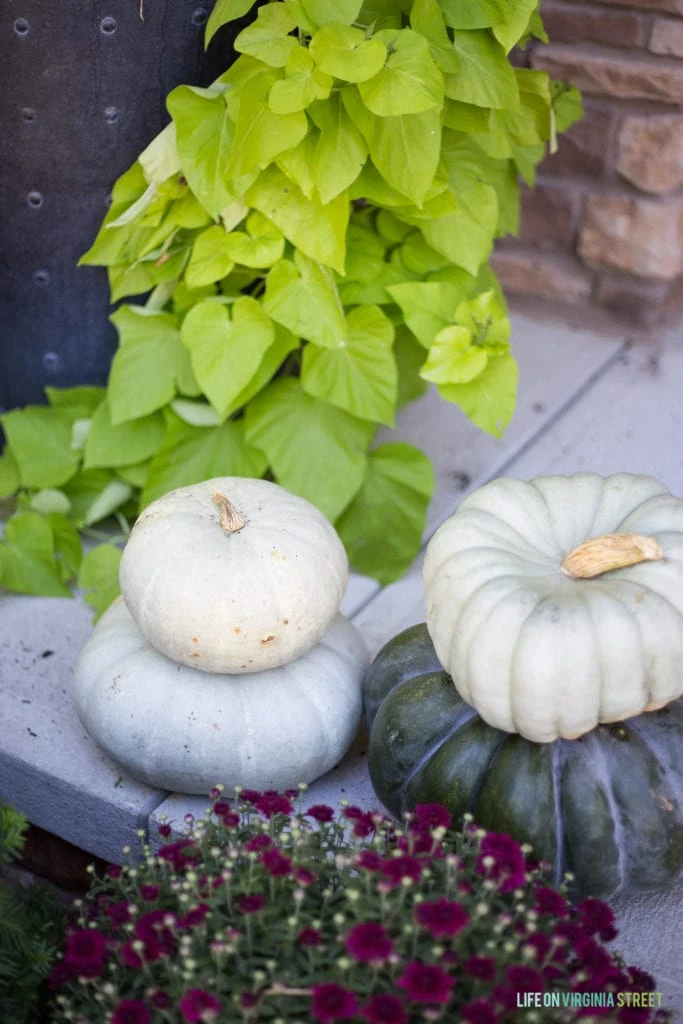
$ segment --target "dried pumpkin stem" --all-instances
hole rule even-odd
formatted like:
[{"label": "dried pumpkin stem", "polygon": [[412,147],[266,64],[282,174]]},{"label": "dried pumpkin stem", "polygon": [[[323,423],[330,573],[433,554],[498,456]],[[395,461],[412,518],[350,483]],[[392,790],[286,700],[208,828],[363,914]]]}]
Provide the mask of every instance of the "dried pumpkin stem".
[{"label": "dried pumpkin stem", "polygon": [[664,554],[659,544],[652,537],[629,533],[599,535],[583,543],[571,551],[563,560],[560,567],[563,573],[573,579],[593,578],[611,570],[627,567],[644,561],[661,560]]},{"label": "dried pumpkin stem", "polygon": [[215,492],[212,496],[212,502],[218,506],[220,510],[220,524],[223,530],[229,533],[236,532],[243,528],[246,524],[246,521],[240,514],[229,500],[229,499],[219,492]]}]

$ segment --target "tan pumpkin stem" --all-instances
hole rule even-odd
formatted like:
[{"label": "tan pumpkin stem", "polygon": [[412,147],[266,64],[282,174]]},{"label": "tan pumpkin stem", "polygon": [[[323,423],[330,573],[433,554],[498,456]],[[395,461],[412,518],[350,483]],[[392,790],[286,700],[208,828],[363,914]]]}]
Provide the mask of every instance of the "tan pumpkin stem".
[{"label": "tan pumpkin stem", "polygon": [[212,494],[212,502],[218,506],[220,510],[220,524],[223,530],[230,533],[239,531],[246,525],[246,521],[240,514],[229,500],[229,499],[219,492]]},{"label": "tan pumpkin stem", "polygon": [[615,569],[626,567],[646,561],[663,559],[664,554],[659,544],[651,537],[629,533],[600,535],[583,543],[571,551],[563,560],[560,567],[563,573],[573,579],[581,579],[592,578]]}]

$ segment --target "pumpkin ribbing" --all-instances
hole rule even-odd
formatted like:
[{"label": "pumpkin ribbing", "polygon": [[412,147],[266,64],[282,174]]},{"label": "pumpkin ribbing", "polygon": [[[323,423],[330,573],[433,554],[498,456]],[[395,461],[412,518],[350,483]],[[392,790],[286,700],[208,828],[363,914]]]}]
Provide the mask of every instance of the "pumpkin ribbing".
[{"label": "pumpkin ribbing", "polygon": [[563,560],[560,567],[563,573],[573,579],[584,579],[593,578],[615,569],[623,568],[643,562],[661,560],[664,554],[659,544],[651,537],[630,533],[616,533],[603,535],[589,539],[572,550]]}]

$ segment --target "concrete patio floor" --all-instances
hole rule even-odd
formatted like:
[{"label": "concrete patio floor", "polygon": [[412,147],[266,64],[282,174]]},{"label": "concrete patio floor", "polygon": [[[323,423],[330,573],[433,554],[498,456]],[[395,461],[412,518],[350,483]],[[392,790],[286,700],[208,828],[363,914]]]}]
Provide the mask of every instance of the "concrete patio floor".
[{"label": "concrete patio floor", "polygon": [[[475,429],[459,411],[430,392],[400,414],[397,431],[382,431],[388,437],[416,443],[432,457],[438,484],[425,531],[424,543],[467,494],[498,475],[526,478],[549,473],[629,471],[654,475],[683,497],[683,327],[669,329],[655,342],[631,343],[613,331],[605,335],[585,326],[543,319],[521,312],[513,316],[513,347],[520,364],[520,393],[517,413],[504,439],[498,442]],[[162,818],[182,828],[185,813],[202,814],[208,800],[171,794],[125,779],[84,733],[69,698],[73,667],[91,628],[90,610],[78,600],[32,598],[0,593],[0,801],[9,801],[26,813],[30,821],[93,853],[120,863],[122,845],[137,843],[136,830],[142,828],[153,838]],[[666,1005],[683,1013],[683,884],[673,889],[614,899],[622,930],[616,945],[629,961],[654,973]],[[362,631],[373,655],[395,632],[424,619],[420,557],[404,579],[382,590],[371,579],[353,576],[342,609]],[[363,733],[340,766],[309,788],[310,802],[335,802],[343,796],[364,807],[378,806],[367,776]]]}]

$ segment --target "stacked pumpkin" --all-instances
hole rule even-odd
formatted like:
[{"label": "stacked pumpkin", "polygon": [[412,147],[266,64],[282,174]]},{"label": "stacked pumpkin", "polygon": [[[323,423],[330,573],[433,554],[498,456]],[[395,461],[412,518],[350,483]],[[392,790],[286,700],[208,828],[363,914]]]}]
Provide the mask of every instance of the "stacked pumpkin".
[{"label": "stacked pumpkin", "polygon": [[118,766],[140,782],[178,792],[204,794],[215,784],[282,790],[312,781],[336,765],[357,733],[362,707],[361,688],[368,657],[362,637],[338,611],[347,584],[348,564],[342,542],[326,518],[314,506],[266,480],[219,478],[173,491],[149,505],[137,520],[123,554],[120,571],[121,596],[102,617],[81,654],[75,676],[75,705],[88,732]]},{"label": "stacked pumpkin", "polygon": [[398,635],[380,652],[365,682],[365,710],[371,737],[369,759],[372,782],[381,801],[397,816],[421,803],[442,802],[458,817],[469,811],[479,825],[531,843],[537,856],[553,864],[556,880],[573,871],[580,890],[601,896],[674,882],[683,868],[683,700],[683,554],[683,503],[652,477],[621,473],[604,478],[591,473],[531,480],[498,479],[469,496],[429,542],[424,567],[427,621]]}]

